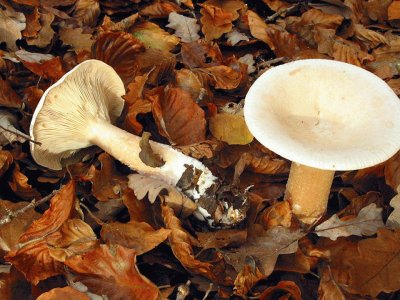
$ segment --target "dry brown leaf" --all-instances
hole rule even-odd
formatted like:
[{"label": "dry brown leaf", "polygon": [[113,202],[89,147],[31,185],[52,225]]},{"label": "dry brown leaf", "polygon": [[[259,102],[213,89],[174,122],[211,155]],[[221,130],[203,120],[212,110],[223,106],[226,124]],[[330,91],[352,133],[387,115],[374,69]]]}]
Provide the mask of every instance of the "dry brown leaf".
[{"label": "dry brown leaf", "polygon": [[51,59],[43,61],[42,63],[30,62],[31,61],[22,60],[23,65],[27,68],[32,72],[40,76],[53,80],[57,80],[61,78],[65,73],[65,71],[63,68],[62,62],[61,58],[57,56]]},{"label": "dry brown leaf", "polygon": [[120,194],[125,185],[127,180],[125,176],[121,175],[115,168],[115,161],[110,155],[106,153],[101,153],[98,158],[100,165],[98,168],[94,165],[92,165],[86,175],[82,179],[86,181],[91,181],[92,185],[92,195],[100,201],[107,201],[111,199],[115,199],[120,197]]},{"label": "dry brown leaf", "polygon": [[77,300],[90,300],[90,299],[86,294],[79,291],[69,286],[61,288],[55,288],[51,290],[48,292],[42,294],[35,300],[68,300],[72,299]]},{"label": "dry brown leaf", "polygon": [[29,46],[36,46],[40,48],[43,48],[49,45],[52,41],[55,33],[51,26],[55,18],[55,15],[51,13],[47,12],[48,13],[40,13],[40,23],[42,27],[39,31],[37,36],[33,38],[27,38],[26,40]]},{"label": "dry brown leaf", "polygon": [[31,86],[26,88],[23,90],[23,101],[31,111],[34,111],[40,100],[43,94],[43,90],[35,86]]},{"label": "dry brown leaf", "polygon": [[387,14],[388,12],[388,20],[391,20],[400,19],[400,1],[396,0],[395,0],[389,5],[388,9]]},{"label": "dry brown leaf", "polygon": [[153,224],[154,222],[153,206],[148,201],[144,201],[137,198],[134,191],[129,188],[124,189],[122,199],[124,204],[127,208],[130,216],[131,221],[141,222],[145,222],[149,224]]},{"label": "dry brown leaf", "polygon": [[[12,250],[17,244],[19,238],[30,224],[35,220],[39,218],[40,214],[36,212],[32,209],[30,209],[12,219],[9,223],[0,225],[0,250],[6,252]],[[27,206],[30,202],[21,202],[15,203],[5,200],[0,200],[0,216],[4,217],[8,215],[8,213],[17,211]]]},{"label": "dry brown leaf", "polygon": [[40,193],[28,183],[28,177],[21,172],[18,164],[15,164],[15,167],[12,174],[11,180],[9,181],[9,185],[15,194],[25,200],[30,200],[34,199],[39,200],[41,197]]},{"label": "dry brown leaf", "polygon": [[179,13],[183,12],[183,10],[180,6],[175,3],[169,1],[163,0],[159,1],[156,1],[156,2],[145,7],[140,10],[140,15],[145,16],[147,16],[153,18],[160,18],[167,17],[170,13],[175,12]]},{"label": "dry brown leaf", "polygon": [[75,4],[75,8],[74,11],[72,15],[74,23],[75,23],[80,27],[94,27],[100,14],[100,5],[99,0],[77,0]]},{"label": "dry brown leaf", "polygon": [[210,158],[214,157],[216,152],[220,150],[221,144],[219,141],[213,140],[207,140],[200,143],[184,146],[180,146],[178,147],[180,151],[186,155],[190,156],[197,159],[206,158]]},{"label": "dry brown leaf", "polygon": [[369,1],[365,3],[365,6],[367,14],[373,21],[377,21],[382,22],[387,20],[388,18],[388,8],[390,4],[391,4],[393,0],[369,0]]},{"label": "dry brown leaf", "polygon": [[25,37],[30,38],[36,38],[39,32],[42,27],[40,23],[40,16],[37,6],[31,13],[25,14],[26,20],[26,28],[22,31],[22,35]]},{"label": "dry brown leaf", "polygon": [[219,140],[223,141],[230,145],[234,144],[243,145],[249,144],[254,138],[247,127],[243,116],[239,114],[218,113],[209,119],[209,128],[214,137],[215,137]]},{"label": "dry brown leaf", "polygon": [[79,275],[79,281],[86,285],[90,291],[99,295],[105,295],[110,299],[125,299],[129,300],[140,299],[144,299],[153,300],[157,299],[159,292],[158,288],[145,277],[139,273],[136,264],[136,254],[134,250],[125,248],[118,245],[101,245],[94,250],[81,255],[77,255],[67,260],[65,263],[70,269]]},{"label": "dry brown leaf", "polygon": [[176,45],[179,44],[179,39],[175,36],[170,34],[164,30],[156,24],[151,22],[142,22],[142,23],[135,25],[133,29],[129,32],[135,37],[143,43],[146,48],[152,48],[157,49],[168,52],[175,48]]},{"label": "dry brown leaf", "polygon": [[182,44],[181,48],[181,52],[182,62],[190,69],[201,67],[201,68],[205,68],[209,66],[213,66],[222,64],[223,58],[221,51],[217,43],[209,42],[203,40],[199,40],[194,42]]},{"label": "dry brown leaf", "polygon": [[355,30],[354,32],[357,39],[364,43],[364,44],[368,49],[375,48],[380,45],[383,44],[387,44],[388,42],[384,35],[383,35],[378,32],[365,28],[363,25],[359,24],[355,24],[354,26]]},{"label": "dry brown leaf", "polygon": [[130,29],[135,23],[139,17],[139,13],[135,13],[125,18],[118,22],[114,23],[111,19],[110,17],[106,16],[104,17],[103,22],[100,28],[103,31],[124,31],[128,32]]},{"label": "dry brown leaf", "polygon": [[19,241],[21,248],[12,251],[5,257],[7,261],[11,262],[17,269],[23,273],[30,282],[37,284],[39,281],[63,272],[63,265],[52,258],[49,251],[49,247],[45,239],[48,236],[56,232],[69,217],[75,202],[75,185],[72,180],[66,185],[51,199],[51,207],[44,213],[40,219],[33,222],[25,233],[20,237]]},{"label": "dry brown leaf", "polygon": [[13,90],[8,81],[0,79],[0,106],[3,106],[11,108],[22,108],[23,103],[22,102],[20,98],[14,90]]},{"label": "dry brown leaf", "polygon": [[203,87],[202,83],[201,82],[195,73],[191,70],[184,68],[179,70],[175,70],[175,86],[182,89],[187,92],[193,97],[191,98],[197,100],[195,99],[204,100],[201,98],[206,92],[206,91]]},{"label": "dry brown leaf", "polygon": [[277,299],[279,296],[279,299],[285,299],[302,300],[301,291],[299,287],[294,282],[290,281],[280,281],[277,285],[272,287],[268,287],[259,297],[260,300],[270,300]]},{"label": "dry brown leaf", "polygon": [[22,143],[29,139],[29,136],[22,132],[17,129],[18,125],[18,120],[16,116],[7,110],[0,109],[0,146],[11,144],[15,142],[19,142]]},{"label": "dry brown leaf", "polygon": [[92,35],[90,34],[83,33],[83,29],[81,28],[60,28],[59,33],[59,37],[65,46],[66,45],[72,46],[74,50],[85,50],[90,51],[92,46],[94,42],[95,41],[91,39]]},{"label": "dry brown leaf", "polygon": [[159,131],[165,136],[178,145],[188,145],[201,142],[205,140],[206,126],[205,113],[192,98],[189,93],[179,88],[169,88],[166,92],[161,95],[152,98],[152,109]]},{"label": "dry brown leaf", "polygon": [[376,238],[370,238],[362,240],[357,243],[343,244],[347,251],[343,251],[343,245],[336,252],[332,245],[328,248],[332,249],[332,254],[330,266],[334,280],[344,289],[353,294],[367,295],[375,297],[382,292],[392,292],[400,289],[400,277],[393,275],[398,273],[400,269],[400,230],[391,231],[383,228],[379,230]]},{"label": "dry brown leaf", "polygon": [[326,265],[322,267],[320,284],[319,285],[318,289],[319,299],[322,300],[347,300],[349,299],[345,293],[345,292],[332,276],[330,268],[328,265]]},{"label": "dry brown leaf", "polygon": [[255,38],[265,43],[273,50],[274,50],[274,46],[269,36],[266,32],[268,26],[260,16],[253,11],[249,9],[246,13],[246,16],[250,31],[251,35]]},{"label": "dry brown leaf", "polygon": [[247,230],[239,229],[223,229],[218,231],[210,232],[197,232],[196,234],[198,238],[200,244],[203,249],[214,248],[218,249],[226,247],[238,247],[246,242],[247,234]]},{"label": "dry brown leaf", "polygon": [[278,11],[289,8],[291,6],[290,3],[287,3],[283,1],[279,0],[262,0],[270,9],[277,12]]},{"label": "dry brown leaf", "polygon": [[134,78],[138,70],[138,66],[135,57],[136,59],[137,54],[144,51],[144,45],[138,39],[134,38],[131,34],[122,32],[106,32],[98,36],[98,37],[92,48],[92,57],[103,61],[113,67],[118,74],[122,79],[125,85],[129,84]]},{"label": "dry brown leaf", "polygon": [[292,215],[292,211],[290,205],[288,201],[281,201],[275,203],[263,211],[258,218],[259,219],[258,223],[262,225],[265,230],[278,226],[281,226],[289,228],[291,224]]},{"label": "dry brown leaf", "polygon": [[164,221],[165,227],[171,230],[169,237],[170,246],[174,255],[186,269],[192,273],[204,276],[212,281],[216,281],[216,277],[212,270],[213,267],[212,264],[200,261],[195,258],[192,247],[191,238],[189,234],[183,229],[180,221],[174,214],[173,210],[166,205],[162,205],[162,214]]},{"label": "dry brown leaf", "polygon": [[400,79],[398,78],[394,78],[396,79],[391,79],[387,82],[388,84],[393,90],[396,94],[396,95],[400,96]]},{"label": "dry brown leaf", "polygon": [[139,143],[139,146],[141,150],[139,153],[139,157],[142,162],[148,166],[152,167],[153,168],[162,167],[165,163],[165,162],[160,155],[154,152],[151,146],[149,141],[150,141],[151,134],[148,132],[143,132],[141,139]]},{"label": "dry brown leaf", "polygon": [[246,264],[243,268],[238,274],[235,280],[234,285],[234,294],[241,297],[245,297],[248,292],[253,286],[257,281],[261,280],[264,276],[255,265],[251,264]]},{"label": "dry brown leaf", "polygon": [[167,239],[171,231],[167,229],[163,228],[156,230],[147,223],[142,222],[131,221],[127,223],[114,222],[114,223],[103,224],[101,231],[101,237],[109,244],[118,244],[127,248],[134,249],[137,255],[141,255],[151,250],[163,242]]},{"label": "dry brown leaf", "polygon": [[399,185],[400,187],[400,152],[398,152],[398,153],[388,160],[384,165],[384,175],[386,184],[388,184],[395,192],[397,189]]},{"label": "dry brown leaf", "polygon": [[234,89],[238,87],[242,80],[242,73],[240,68],[233,68],[229,66],[223,65],[217,66],[210,66],[212,67],[193,69],[194,73],[199,77],[204,76],[208,77],[208,80],[212,86],[213,86],[217,89],[221,89],[228,90]]},{"label": "dry brown leaf", "polygon": [[21,31],[25,29],[26,25],[26,19],[24,14],[16,11],[9,5],[8,1],[1,1],[1,5],[6,9],[0,9],[0,41],[5,42],[9,50],[15,51],[18,50],[16,43],[16,41],[22,38]]},{"label": "dry brown leaf", "polygon": [[8,170],[10,166],[13,162],[13,158],[12,154],[8,151],[2,150],[0,150],[0,177]]}]

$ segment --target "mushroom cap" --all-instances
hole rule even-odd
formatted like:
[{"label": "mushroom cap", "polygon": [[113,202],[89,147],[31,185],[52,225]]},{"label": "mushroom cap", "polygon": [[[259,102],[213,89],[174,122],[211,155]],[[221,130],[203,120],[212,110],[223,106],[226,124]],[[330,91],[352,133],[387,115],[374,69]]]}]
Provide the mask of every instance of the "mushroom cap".
[{"label": "mushroom cap", "polygon": [[244,116],[249,129],[258,141],[268,148],[286,159],[311,167],[328,170],[351,170],[365,168],[387,160],[400,149],[400,100],[388,85],[378,77],[370,72],[350,64],[336,61],[319,59],[307,59],[293,62],[269,69],[254,82],[246,96],[244,108]]},{"label": "mushroom cap", "polygon": [[41,98],[33,115],[30,127],[30,137],[42,145],[31,143],[31,155],[37,163],[51,169],[61,169],[63,165],[78,161],[82,156],[78,150],[91,146],[90,138],[91,134],[90,129],[92,123],[100,120],[112,123],[121,115],[124,104],[122,97],[125,93],[124,84],[112,67],[99,60],[86,60],[72,69],[46,91]]}]

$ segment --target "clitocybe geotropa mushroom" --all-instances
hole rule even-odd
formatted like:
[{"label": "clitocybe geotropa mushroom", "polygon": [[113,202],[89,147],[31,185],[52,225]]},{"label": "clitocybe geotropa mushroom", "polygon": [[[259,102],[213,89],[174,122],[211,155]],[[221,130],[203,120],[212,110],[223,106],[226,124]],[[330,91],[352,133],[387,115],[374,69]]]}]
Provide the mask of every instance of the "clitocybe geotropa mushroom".
[{"label": "clitocybe geotropa mushroom", "polygon": [[124,101],[121,96],[125,94],[124,84],[112,67],[98,60],[87,60],[70,71],[44,93],[34,113],[30,128],[30,135],[35,141],[40,141],[40,145],[31,143],[31,154],[36,162],[51,169],[61,169],[65,164],[76,160],[79,150],[94,145],[98,146],[131,168],[142,174],[159,178],[172,185],[176,185],[183,174],[191,165],[193,171],[200,170],[201,174],[195,186],[191,189],[184,191],[193,199],[198,199],[211,187],[217,183],[217,178],[199,161],[183,154],[170,146],[154,142],[150,143],[155,153],[159,154],[166,164],[160,167],[151,167],[142,162],[139,156],[141,150],[139,143],[141,138],[112,125],[122,112]]},{"label": "clitocybe geotropa mushroom", "polygon": [[390,87],[382,80],[373,74],[363,69],[346,63],[328,60],[311,59],[296,61],[272,68],[260,76],[251,87],[245,99],[244,116],[250,131],[260,143],[283,157],[292,161],[292,165],[286,189],[285,198],[291,204],[293,213],[304,223],[311,224],[320,218],[325,212],[335,170],[352,170],[366,168],[387,160],[400,149],[400,101]]}]

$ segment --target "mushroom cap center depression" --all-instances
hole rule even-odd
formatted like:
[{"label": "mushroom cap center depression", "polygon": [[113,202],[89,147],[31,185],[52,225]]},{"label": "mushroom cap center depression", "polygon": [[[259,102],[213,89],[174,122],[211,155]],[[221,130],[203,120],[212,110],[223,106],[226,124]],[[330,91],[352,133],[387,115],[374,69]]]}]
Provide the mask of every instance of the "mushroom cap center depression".
[{"label": "mushroom cap center depression", "polygon": [[400,101],[387,84],[371,73],[360,68],[348,64],[325,60],[304,60],[290,63],[268,70],[254,83],[246,97],[245,118],[250,130],[260,142],[273,151],[290,160],[316,168],[332,170],[347,170],[363,168],[376,164],[387,159],[399,149],[400,131]]}]

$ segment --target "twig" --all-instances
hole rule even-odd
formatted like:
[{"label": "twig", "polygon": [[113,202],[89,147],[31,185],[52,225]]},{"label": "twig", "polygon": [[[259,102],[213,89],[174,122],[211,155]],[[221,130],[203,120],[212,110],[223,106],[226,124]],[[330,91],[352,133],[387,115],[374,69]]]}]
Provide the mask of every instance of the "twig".
[{"label": "twig", "polygon": [[46,202],[53,197],[53,195],[59,190],[54,190],[53,192],[37,201],[34,199],[27,205],[18,210],[14,211],[9,211],[7,215],[3,216],[0,220],[0,226],[10,223],[11,221],[20,215],[24,213],[30,209],[32,209]]},{"label": "twig", "polygon": [[206,292],[202,300],[206,300],[206,299],[212,290],[213,286],[213,283],[211,283],[210,282],[209,287]]},{"label": "twig", "polygon": [[43,144],[41,143],[33,140],[33,138],[32,140],[30,136],[20,132],[14,131],[4,127],[5,126],[0,125],[0,128],[4,130],[5,131],[9,132],[25,139],[31,142],[40,146]]},{"label": "twig", "polygon": [[302,3],[297,3],[287,8],[283,8],[277,11],[277,12],[270,16],[265,19],[265,22],[272,22],[276,20],[279,17],[284,14],[288,14],[292,12],[298,8],[301,4]]}]

